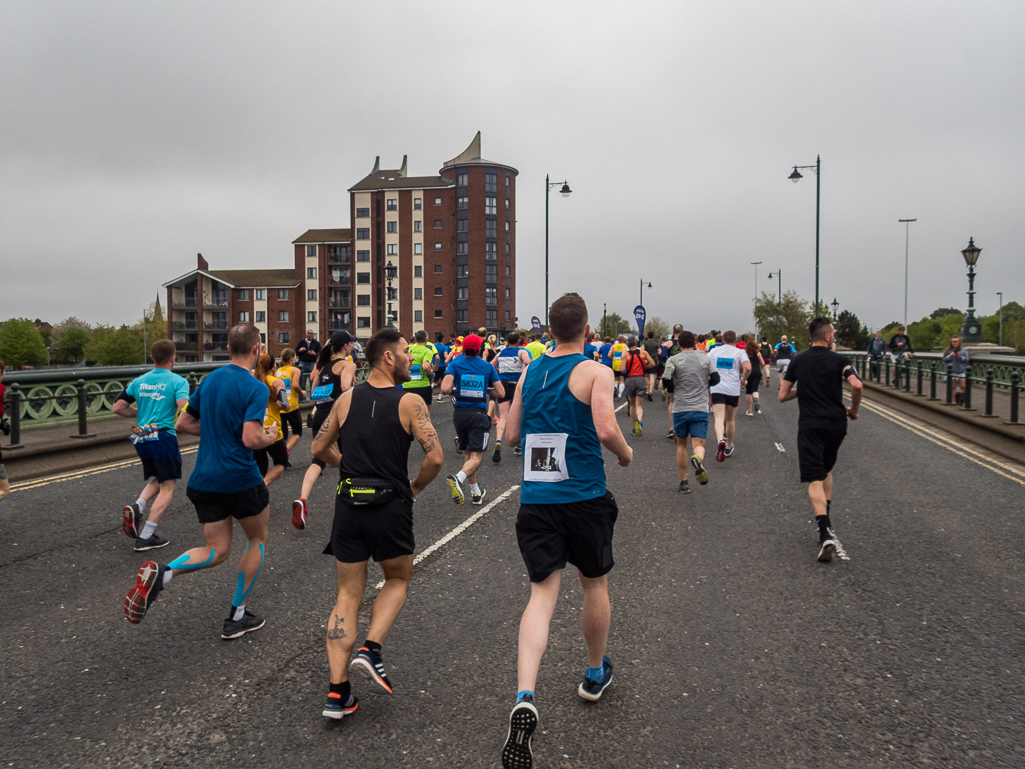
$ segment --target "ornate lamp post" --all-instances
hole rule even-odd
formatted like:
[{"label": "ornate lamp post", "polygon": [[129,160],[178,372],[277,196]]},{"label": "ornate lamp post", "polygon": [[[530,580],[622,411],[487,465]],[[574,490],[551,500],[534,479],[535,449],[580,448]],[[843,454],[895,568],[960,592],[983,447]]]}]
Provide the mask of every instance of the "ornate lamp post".
[{"label": "ornate lamp post", "polygon": [[397,330],[394,324],[394,317],[392,309],[392,303],[396,298],[397,294],[397,290],[392,287],[392,282],[397,276],[397,269],[389,259],[385,267],[387,282],[386,294],[387,298],[387,315],[385,328],[391,330]]},{"label": "ornate lamp post", "polygon": [[911,222],[917,222],[916,218],[900,219],[897,222],[906,224],[906,242],[905,265],[905,280],[904,303],[904,325],[907,326],[908,322],[908,264],[909,242],[909,228]]},{"label": "ornate lamp post", "polygon": [[815,298],[814,311],[817,315],[819,308],[819,252],[820,208],[820,156],[817,156],[815,165],[803,166],[794,166],[794,170],[788,178],[795,183],[799,181],[803,176],[798,169],[810,169],[815,171],[816,175],[816,228],[815,251]]},{"label": "ornate lamp post", "polygon": [[833,309],[832,316],[834,324],[837,322],[837,310],[839,305],[838,301],[835,296],[831,305]]},{"label": "ornate lamp post", "polygon": [[567,198],[573,191],[569,188],[567,180],[561,183],[551,183],[547,174],[546,177],[545,242],[545,327],[548,328],[549,290],[549,194],[552,188],[561,185],[560,194]]},{"label": "ornate lamp post", "polygon": [[974,269],[981,251],[975,244],[971,237],[968,246],[961,252],[968,267],[969,288],[968,292],[969,302],[968,312],[961,331],[961,339],[963,343],[977,343],[982,342],[981,326],[974,314],[974,281],[975,273]]}]

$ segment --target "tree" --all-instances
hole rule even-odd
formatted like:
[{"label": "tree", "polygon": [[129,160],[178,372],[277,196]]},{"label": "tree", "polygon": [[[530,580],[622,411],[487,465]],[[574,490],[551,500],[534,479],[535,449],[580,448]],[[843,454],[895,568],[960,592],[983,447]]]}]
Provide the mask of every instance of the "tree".
[{"label": "tree", "polygon": [[7,320],[0,325],[0,357],[8,367],[18,368],[25,366],[45,366],[48,362],[48,353],[42,337],[32,320],[19,318]]},{"label": "tree", "polygon": [[960,310],[953,308],[938,308],[929,315],[929,319],[936,320],[941,319],[949,315],[961,314]]},{"label": "tree", "polygon": [[859,318],[852,312],[847,309],[839,313],[835,326],[838,344],[856,350],[863,350],[867,348],[870,335],[868,329],[862,325]]},{"label": "tree", "polygon": [[[84,349],[92,335],[92,326],[76,317],[72,316],[55,325],[52,332],[51,339],[52,358],[56,361],[63,363],[74,363],[84,358]],[[64,339],[73,329],[75,332],[68,341]]]},{"label": "tree", "polygon": [[630,321],[621,317],[618,313],[609,313],[602,321],[597,324],[597,332],[603,337],[607,336],[615,338],[618,334],[630,334],[634,329],[634,324]]},{"label": "tree", "polygon": [[[143,319],[139,322],[138,326],[141,335],[143,329],[145,329],[145,340],[147,346],[151,346],[155,341],[168,338],[167,329],[167,323],[162,310],[160,302],[159,295],[157,295],[156,301],[150,305]],[[148,356],[148,349],[146,353]]]},{"label": "tree", "polygon": [[94,330],[92,338],[85,348],[85,360],[107,366],[139,364],[143,361],[143,347],[141,330],[122,325],[119,329],[103,326],[99,326]]},{"label": "tree", "polygon": [[786,291],[782,298],[782,302],[778,302],[776,295],[763,292],[755,302],[754,314],[757,327],[762,335],[777,339],[783,335],[787,335],[791,343],[799,350],[807,344],[806,324],[811,318],[809,306],[795,291]]},{"label": "tree", "polygon": [[657,340],[664,336],[668,338],[670,335],[671,328],[668,323],[657,315],[646,322],[645,327],[645,335],[650,332],[654,334],[654,338]]}]

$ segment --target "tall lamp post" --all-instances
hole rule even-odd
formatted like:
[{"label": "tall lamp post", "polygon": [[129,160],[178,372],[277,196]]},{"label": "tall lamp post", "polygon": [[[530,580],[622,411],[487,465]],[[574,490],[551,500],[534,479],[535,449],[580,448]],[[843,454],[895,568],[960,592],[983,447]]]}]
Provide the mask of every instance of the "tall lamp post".
[{"label": "tall lamp post", "polygon": [[908,322],[908,264],[909,230],[910,223],[917,221],[916,217],[911,219],[898,219],[899,223],[906,223],[906,242],[905,265],[905,280],[904,303],[904,325],[907,326]]},{"label": "tall lamp post", "polygon": [[971,237],[968,246],[961,252],[968,267],[969,288],[968,292],[969,302],[968,313],[963,325],[961,335],[962,342],[973,343],[980,343],[982,339],[980,324],[974,315],[974,281],[975,273],[974,268],[982,249],[975,246]]},{"label": "tall lamp post", "polygon": [[387,315],[385,328],[391,330],[397,330],[394,324],[394,316],[392,310],[392,303],[396,297],[396,289],[392,288],[392,282],[397,276],[397,269],[389,259],[385,267],[387,282],[386,294],[387,300]]},{"label": "tall lamp post", "polygon": [[1002,296],[1003,292],[996,292],[999,298],[1000,305],[999,312],[999,345],[1003,346],[1002,336],[1003,334],[1002,309]]},{"label": "tall lamp post", "polygon": [[[777,269],[776,274],[778,281],[778,291],[777,295],[778,303],[777,317],[780,337],[782,335],[782,320],[781,303],[782,299],[781,284],[781,269]],[[768,277],[770,281],[774,274],[770,272]]]},{"label": "tall lamp post", "polygon": [[[756,262],[750,262],[751,265],[755,266],[755,293],[754,297],[755,301],[755,306],[756,308],[758,297],[758,291],[757,287],[758,283],[757,274],[758,276],[758,271],[757,267],[762,264],[761,260]],[[753,316],[756,335],[758,331],[757,324],[757,315],[753,311]]]},{"label": "tall lamp post", "polygon": [[835,296],[831,305],[833,309],[832,317],[835,325],[837,319],[837,310],[839,305],[838,301]]},{"label": "tall lamp post", "polygon": [[794,166],[793,172],[788,178],[796,183],[804,176],[799,173],[799,169],[810,169],[815,171],[816,175],[816,225],[815,248],[815,298],[814,313],[818,314],[819,302],[819,243],[820,221],[820,156],[817,156],[815,165],[803,166]]},{"label": "tall lamp post", "polygon": [[550,182],[549,175],[546,174],[546,198],[545,221],[545,326],[548,327],[549,295],[549,194],[552,188],[561,185],[560,193],[565,197],[568,197],[572,191],[565,180],[561,183],[556,182],[554,183]]},{"label": "tall lamp post", "polygon": [[[645,282],[642,278],[640,281],[640,291],[639,304],[643,306],[643,291],[645,287]],[[649,281],[647,284],[647,288],[652,288],[652,285]]]}]

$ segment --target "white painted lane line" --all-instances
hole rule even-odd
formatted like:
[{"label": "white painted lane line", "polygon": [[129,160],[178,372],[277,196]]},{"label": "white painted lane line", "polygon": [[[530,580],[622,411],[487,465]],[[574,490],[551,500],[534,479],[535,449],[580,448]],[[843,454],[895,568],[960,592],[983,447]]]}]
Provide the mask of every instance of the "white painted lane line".
[{"label": "white painted lane line", "polygon": [[625,402],[619,406],[615,409],[615,413],[617,413],[623,409],[623,408],[628,406],[630,404],[627,402]]},{"label": "white painted lane line", "polygon": [[[420,553],[414,559],[414,567],[422,561],[465,531],[477,521],[520,488],[520,484],[515,484],[476,513],[472,515]],[[380,590],[385,585],[383,580],[376,584],[376,589]]]},{"label": "white painted lane line", "polygon": [[776,449],[781,453],[785,453],[785,448],[780,443],[776,442],[775,445]]}]

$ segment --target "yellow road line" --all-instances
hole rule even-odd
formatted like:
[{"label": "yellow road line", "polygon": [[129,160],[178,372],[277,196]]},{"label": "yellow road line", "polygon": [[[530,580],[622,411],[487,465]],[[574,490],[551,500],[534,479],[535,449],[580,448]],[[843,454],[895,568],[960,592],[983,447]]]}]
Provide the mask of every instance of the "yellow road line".
[{"label": "yellow road line", "polygon": [[[57,483],[80,479],[106,473],[112,471],[140,465],[140,460],[135,459],[116,462],[85,469],[27,481],[10,485],[12,492],[38,488]],[[199,449],[194,446],[180,450],[183,455],[194,453]]]}]

